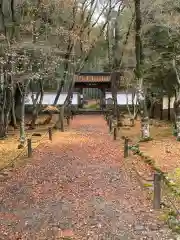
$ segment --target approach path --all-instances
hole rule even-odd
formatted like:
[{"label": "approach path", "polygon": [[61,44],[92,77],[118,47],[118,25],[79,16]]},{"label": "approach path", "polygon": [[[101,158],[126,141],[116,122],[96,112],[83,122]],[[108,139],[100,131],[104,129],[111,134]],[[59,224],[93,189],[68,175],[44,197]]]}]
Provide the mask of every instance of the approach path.
[{"label": "approach path", "polygon": [[168,229],[157,220],[150,208],[150,204],[139,187],[135,179],[130,178],[128,173],[124,166],[120,143],[112,140],[112,136],[109,136],[106,124],[102,116],[77,116],[73,121],[69,131],[64,133],[59,133],[54,136],[52,143],[48,143],[42,144],[38,150],[33,154],[33,158],[23,166],[17,168],[6,182],[0,182],[0,240],[12,240],[16,239],[31,240],[72,239],[83,240],[116,240],[139,239],[152,239],[157,240],[174,239]]}]

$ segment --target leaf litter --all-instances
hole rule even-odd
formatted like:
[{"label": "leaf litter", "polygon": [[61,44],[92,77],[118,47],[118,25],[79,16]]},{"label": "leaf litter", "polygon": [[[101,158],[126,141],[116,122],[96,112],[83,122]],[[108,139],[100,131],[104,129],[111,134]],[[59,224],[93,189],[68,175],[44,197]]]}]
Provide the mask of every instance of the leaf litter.
[{"label": "leaf litter", "polygon": [[46,143],[36,150],[31,161],[26,165],[22,167],[17,167],[13,173],[12,177],[5,182],[0,184],[1,205],[0,206],[0,225],[1,239],[23,239],[27,240],[54,239],[71,239],[84,240],[91,239],[106,240],[110,239],[114,240],[133,239],[170,239],[176,239],[174,234],[161,222],[157,218],[156,214],[151,210],[151,204],[142,192],[135,177],[129,177],[129,170],[125,168],[122,149],[118,141],[114,142],[108,132],[107,126],[102,116],[77,116],[73,121],[68,132],[60,133],[55,135],[51,144]]}]

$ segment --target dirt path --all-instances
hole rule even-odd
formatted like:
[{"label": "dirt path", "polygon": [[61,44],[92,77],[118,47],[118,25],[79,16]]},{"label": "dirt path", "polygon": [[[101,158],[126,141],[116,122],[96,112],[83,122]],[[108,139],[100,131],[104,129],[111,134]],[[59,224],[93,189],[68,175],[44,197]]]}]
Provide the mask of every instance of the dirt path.
[{"label": "dirt path", "polygon": [[129,178],[124,168],[122,154],[118,142],[114,142],[107,132],[107,128],[102,117],[92,116],[82,117],[76,117],[72,124],[70,132],[60,133],[54,137],[53,143],[48,143],[37,150],[32,160],[23,167],[16,169],[11,178],[6,182],[0,184],[0,239],[13,239],[43,240],[57,239],[104,240],[148,239],[174,239],[171,235],[166,227],[156,221],[150,208],[137,183]]}]

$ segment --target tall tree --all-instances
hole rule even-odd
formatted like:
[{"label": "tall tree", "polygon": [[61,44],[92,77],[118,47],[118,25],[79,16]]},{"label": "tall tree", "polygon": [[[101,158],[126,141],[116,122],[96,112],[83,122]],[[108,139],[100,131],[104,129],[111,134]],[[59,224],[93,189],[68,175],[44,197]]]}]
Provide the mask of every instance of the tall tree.
[{"label": "tall tree", "polygon": [[145,95],[144,83],[143,76],[142,68],[143,62],[143,53],[142,49],[141,32],[142,23],[141,18],[141,4],[140,6],[141,0],[134,0],[135,10],[135,22],[136,24],[135,29],[136,33],[135,40],[136,63],[135,75],[137,82],[137,97],[139,105],[140,114],[141,118],[141,135],[142,139],[149,139],[150,135],[149,123],[149,119],[147,109]]}]

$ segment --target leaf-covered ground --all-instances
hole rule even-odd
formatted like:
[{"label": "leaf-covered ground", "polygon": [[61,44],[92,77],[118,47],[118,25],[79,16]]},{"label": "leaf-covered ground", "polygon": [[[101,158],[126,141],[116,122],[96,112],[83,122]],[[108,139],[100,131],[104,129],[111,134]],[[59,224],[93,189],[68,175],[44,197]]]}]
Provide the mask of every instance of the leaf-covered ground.
[{"label": "leaf-covered ground", "polygon": [[33,159],[26,164],[26,166],[16,168],[10,179],[0,184],[0,239],[51,240],[49,239],[111,240],[142,239],[170,239],[176,239],[164,224],[158,221],[155,215],[151,209],[151,204],[146,198],[136,180],[127,168],[122,156],[122,147],[118,141],[113,141],[111,136],[109,136],[107,127],[105,122],[101,116],[81,116],[74,119],[68,132],[56,134],[52,143],[47,143],[43,144],[33,153]]},{"label": "leaf-covered ground", "polygon": [[[27,148],[22,149],[18,149],[19,141],[19,129],[14,130],[12,127],[9,127],[8,132],[8,138],[4,139],[5,140],[0,140],[0,169],[4,168],[12,162],[12,160],[19,156],[26,156],[27,154]],[[26,138],[31,138],[32,140],[32,147],[35,148],[42,140],[42,138],[46,140],[48,139],[48,133],[47,135],[48,128],[53,126],[56,120],[56,116],[54,116],[50,124],[46,125],[38,125],[38,124],[43,122],[47,116],[45,115],[40,115],[37,121],[36,120],[37,125],[35,129],[31,130],[27,129],[30,128],[27,126],[25,127],[26,131]],[[17,158],[15,162],[15,164],[21,164],[22,160],[21,158]],[[25,124],[26,123],[30,122],[30,118],[26,118]],[[37,133],[41,135],[42,136],[31,136],[35,133]]]},{"label": "leaf-covered ground", "polygon": [[[167,122],[161,121],[156,120],[150,129],[151,135],[154,140],[147,142],[140,142],[139,144],[141,152],[155,161],[155,165],[163,171],[167,173],[168,177],[174,181],[177,184],[175,185],[180,186],[180,171],[179,172],[180,160],[180,142],[176,140],[176,136],[173,136],[172,129],[172,124]],[[127,136],[131,139],[133,143],[137,142],[140,138],[140,121],[136,121],[135,127],[125,127],[121,129],[121,134]],[[139,156],[134,156],[136,157],[131,158],[131,163],[135,164],[138,168],[140,174],[144,176],[148,179],[152,179],[152,172],[149,166],[143,162]],[[180,189],[179,186],[178,190],[178,192]]]},{"label": "leaf-covered ground", "polygon": [[[151,136],[153,139],[153,141],[146,142],[142,142],[139,144],[141,149],[144,153],[150,157],[155,160],[157,166],[161,168],[163,171],[168,172],[174,171],[176,168],[180,166],[180,147],[179,149],[180,144],[173,135],[172,132],[172,124],[161,121],[154,121],[154,126],[153,124],[150,128]],[[128,137],[134,141],[132,142],[137,142],[140,138],[140,121],[136,121],[136,123],[135,127],[127,127],[122,129],[121,134],[128,136],[130,136]]]}]

